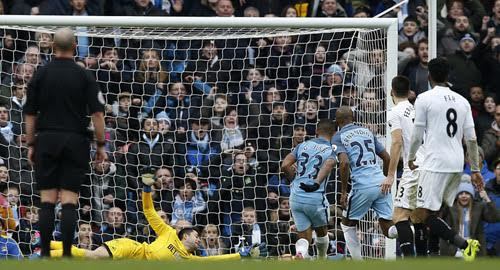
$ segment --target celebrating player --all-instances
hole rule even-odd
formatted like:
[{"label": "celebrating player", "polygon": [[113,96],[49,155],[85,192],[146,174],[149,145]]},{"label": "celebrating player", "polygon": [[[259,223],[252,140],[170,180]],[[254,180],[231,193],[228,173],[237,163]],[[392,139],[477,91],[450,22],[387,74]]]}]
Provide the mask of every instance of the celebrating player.
[{"label": "celebrating player", "polygon": [[299,240],[296,243],[296,257],[301,258],[307,258],[309,245],[312,239],[312,228],[316,232],[317,238],[318,258],[326,258],[329,241],[327,233],[328,213],[329,209],[327,200],[324,196],[325,192],[325,184],[315,183],[314,181],[321,167],[329,163],[332,168],[335,164],[335,159],[334,152],[330,143],[330,140],[334,133],[335,129],[333,122],[328,119],[321,119],[316,128],[317,138],[302,143],[297,146],[292,153],[288,154],[282,164],[282,169],[288,179],[292,179],[295,172],[293,166],[297,162],[297,171],[291,187],[290,204],[292,213],[298,233]]},{"label": "celebrating player", "polygon": [[[154,209],[151,192],[151,186],[155,181],[151,178],[143,178],[144,187],[142,197],[144,213],[148,222],[151,226],[157,236],[156,240],[150,244],[137,242],[127,238],[121,238],[105,242],[98,248],[92,251],[79,248],[72,246],[72,253],[74,257],[84,257],[96,259],[101,258],[126,259],[165,260],[183,259],[219,261],[224,260],[234,260],[243,257],[258,257],[260,252],[258,246],[246,247],[242,248],[239,253],[204,257],[194,256],[192,253],[198,249],[201,241],[197,231],[191,228],[184,228],[177,235],[175,229],[164,223],[164,222]],[[62,242],[51,241],[51,257],[62,257]]]},{"label": "celebrating player", "polygon": [[[410,82],[405,76],[395,76],[392,81],[392,97],[395,105],[389,112],[388,120],[391,133],[391,150],[388,174],[381,187],[384,194],[389,193],[393,183],[401,153],[401,149],[403,149],[403,155],[404,171],[399,185],[394,204],[393,221],[397,229],[400,246],[402,252],[405,257],[414,257],[414,237],[410,222],[410,216],[416,205],[417,187],[418,183],[419,171],[413,171],[409,169],[407,158],[415,114],[414,106],[408,101],[409,87]],[[417,220],[413,220],[416,231],[421,232],[425,226]],[[421,161],[423,148],[421,148],[417,154],[419,165]],[[419,245],[417,251],[422,250]]]},{"label": "celebrating player", "polygon": [[[380,187],[384,179],[384,175],[377,161],[377,154],[383,161],[384,171],[386,174],[390,158],[389,155],[371,132],[367,129],[353,124],[353,113],[350,108],[346,106],[341,106],[336,113],[336,119],[338,126],[342,129],[333,136],[333,142],[339,159],[340,175],[342,186],[340,201],[344,211],[341,227],[343,231],[347,246],[353,259],[361,260],[361,245],[356,230],[356,224],[363,218],[370,208],[377,213],[382,231],[388,238],[396,238],[397,232],[392,222],[392,199],[390,195],[382,193]],[[316,181],[320,181],[319,177],[327,175],[333,168],[330,163],[330,166],[324,166],[321,170]],[[352,187],[348,198],[347,196],[348,182],[350,175],[349,166],[351,170]]]},{"label": "celebrating player", "polygon": [[[462,138],[466,142],[472,173],[472,182],[478,190],[483,190],[483,180],[480,173],[478,147],[474,127],[471,108],[467,100],[457,93],[449,89],[447,81],[450,67],[446,58],[437,58],[430,61],[428,65],[430,82],[433,89],[419,95],[415,103],[415,126],[412,135],[408,160],[410,169],[414,170],[418,167],[414,163],[416,159],[416,155],[426,131],[425,143],[426,151],[424,161],[422,165],[417,194],[417,206],[418,216],[424,220],[432,233],[452,243],[459,248],[464,249],[464,259],[473,261],[479,248],[479,241],[472,239],[466,240],[453,231],[437,214],[444,201],[451,207],[455,199],[458,187],[460,183],[464,160],[464,153],[462,145]],[[439,248],[434,241],[429,241],[430,253],[437,252]]]}]

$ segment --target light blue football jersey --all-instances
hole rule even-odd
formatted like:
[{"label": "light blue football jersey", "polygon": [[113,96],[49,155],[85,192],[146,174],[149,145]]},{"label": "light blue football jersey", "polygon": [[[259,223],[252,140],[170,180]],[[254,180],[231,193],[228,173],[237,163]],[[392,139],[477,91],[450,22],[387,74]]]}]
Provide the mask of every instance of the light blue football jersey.
[{"label": "light blue football jersey", "polygon": [[309,140],[300,144],[293,150],[292,154],[295,156],[297,168],[297,173],[291,185],[291,190],[290,201],[295,203],[316,204],[323,202],[326,183],[328,181],[323,181],[319,189],[314,192],[306,192],[300,188],[300,183],[313,184],[316,177],[324,163],[328,159],[335,159],[335,154],[331,144],[329,141],[322,138],[314,138],[316,139]]},{"label": "light blue football jersey", "polygon": [[352,189],[362,189],[380,185],[385,178],[380,165],[377,161],[377,154],[381,153],[385,149],[378,141],[370,130],[353,124],[350,124],[345,126],[333,136],[332,143],[336,148],[336,154],[345,153],[348,155],[351,171]]}]

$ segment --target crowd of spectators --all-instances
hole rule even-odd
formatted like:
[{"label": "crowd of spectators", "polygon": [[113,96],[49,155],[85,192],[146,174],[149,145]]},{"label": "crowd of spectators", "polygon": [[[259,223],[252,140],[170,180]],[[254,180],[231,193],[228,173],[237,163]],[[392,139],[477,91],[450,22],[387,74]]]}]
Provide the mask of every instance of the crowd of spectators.
[{"label": "crowd of spectators", "polygon": [[[150,242],[155,236],[142,215],[139,178],[153,173],[158,180],[154,186],[153,197],[158,213],[164,221],[178,229],[193,225],[202,231],[202,256],[234,252],[242,244],[260,243],[262,256],[280,256],[294,253],[295,229],[289,208],[289,184],[280,173],[280,161],[298,144],[314,136],[317,120],[324,117],[334,118],[336,108],[344,104],[353,108],[357,123],[366,126],[378,136],[385,136],[386,111],[385,48],[375,41],[371,51],[356,50],[357,34],[353,31],[271,37],[216,40],[135,39],[118,35],[114,38],[89,37],[87,27],[76,27],[78,47],[74,59],[97,78],[106,103],[106,148],[111,159],[103,164],[91,163],[92,172],[80,193],[80,220],[74,244],[93,250],[104,241],[124,237]],[[458,193],[457,207],[470,207],[469,212],[491,210],[492,202],[500,208],[500,107],[498,97],[500,84],[500,0],[439,0],[438,55],[448,58],[453,68],[450,79],[451,87],[470,101],[482,154],[487,193],[471,194],[471,200],[486,200],[484,204],[463,203]],[[36,69],[52,60],[51,33],[3,29],[0,38],[0,198],[0,230],[17,241],[23,254],[28,256],[39,249],[38,216],[38,200],[32,168],[27,159],[22,111],[29,82]],[[353,17],[372,17],[399,2],[387,0],[108,0],[2,0],[0,4],[0,14],[93,16],[128,16]],[[399,35],[398,72],[411,80],[412,99],[429,89],[427,78],[428,47],[427,8],[424,0],[411,0],[383,16],[397,17],[400,25]],[[500,226],[493,213],[473,224],[485,235],[487,251],[491,255],[500,253]],[[330,253],[343,253],[342,234],[335,230],[339,215],[336,200],[337,183],[333,174],[327,188],[332,212]],[[365,246],[384,247],[373,225],[362,238]],[[371,248],[365,255],[383,256],[383,251]],[[454,213],[452,209],[445,209],[443,215]],[[55,239],[61,237],[56,225]],[[464,174],[468,173],[468,165],[464,163]]]}]

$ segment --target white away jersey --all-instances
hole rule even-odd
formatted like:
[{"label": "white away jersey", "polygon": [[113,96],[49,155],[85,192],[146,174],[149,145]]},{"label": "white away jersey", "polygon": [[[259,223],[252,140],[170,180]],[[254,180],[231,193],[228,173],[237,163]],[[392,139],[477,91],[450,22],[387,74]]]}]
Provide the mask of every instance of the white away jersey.
[{"label": "white away jersey", "polygon": [[436,86],[431,90],[423,93],[418,96],[415,104],[415,126],[425,127],[426,133],[424,141],[426,152],[422,169],[435,172],[462,172],[464,163],[464,154],[462,144],[462,140],[465,129],[474,127],[471,108],[467,100],[459,94],[451,90],[447,87]]},{"label": "white away jersey", "polygon": [[[389,127],[391,132],[396,130],[401,129],[402,136],[403,142],[402,149],[404,168],[409,170],[408,163],[408,157],[415,117],[415,110],[413,105],[408,101],[403,101],[405,102],[400,102],[396,105],[389,111],[388,118]],[[419,149],[416,154],[416,164],[420,166],[423,162],[424,144]]]}]

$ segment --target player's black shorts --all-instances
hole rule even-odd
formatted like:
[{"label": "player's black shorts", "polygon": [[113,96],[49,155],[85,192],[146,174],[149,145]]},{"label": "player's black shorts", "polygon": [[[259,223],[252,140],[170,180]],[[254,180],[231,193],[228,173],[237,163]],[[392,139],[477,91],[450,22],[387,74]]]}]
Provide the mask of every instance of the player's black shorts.
[{"label": "player's black shorts", "polygon": [[76,133],[49,131],[38,133],[35,146],[35,174],[38,190],[55,189],[64,189],[78,193],[82,184],[86,178],[90,169],[89,165],[90,155],[90,143],[87,136]]}]

